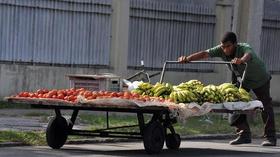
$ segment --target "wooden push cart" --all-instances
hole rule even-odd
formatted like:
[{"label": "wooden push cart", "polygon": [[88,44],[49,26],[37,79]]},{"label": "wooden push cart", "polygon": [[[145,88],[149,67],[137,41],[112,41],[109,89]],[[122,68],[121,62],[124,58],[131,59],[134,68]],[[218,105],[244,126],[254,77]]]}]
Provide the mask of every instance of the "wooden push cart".
[{"label": "wooden push cart", "polygon": [[[159,153],[162,149],[165,142],[168,149],[179,149],[181,141],[180,135],[176,133],[172,125],[177,122],[176,117],[171,117],[169,108],[166,106],[149,106],[139,107],[135,102],[128,100],[118,98],[102,99],[96,99],[94,103],[86,104],[88,103],[72,103],[61,100],[51,99],[45,99],[37,98],[39,99],[27,98],[9,97],[5,100],[15,103],[31,104],[32,108],[51,109],[55,110],[55,116],[49,122],[46,131],[46,139],[49,146],[54,149],[59,149],[64,145],[69,135],[91,136],[98,137],[126,138],[141,139],[143,140],[144,147],[147,153],[151,154],[155,153]],[[107,127],[103,129],[91,130],[81,130],[73,129],[78,113],[82,110],[111,112],[118,112],[135,113],[137,116],[138,124],[129,126],[109,127],[108,114],[107,115]],[[160,82],[162,82],[167,64],[177,64],[177,61],[166,61],[162,70]],[[61,110],[72,110],[72,114],[70,119],[66,119],[61,115]],[[118,129],[128,128],[131,127],[139,127],[139,132],[119,131],[115,131]],[[209,62],[192,62],[195,63],[226,64],[232,64],[228,62]],[[236,112],[234,111],[229,111],[225,109],[219,110],[215,109],[214,112]],[[152,118],[147,121],[144,118],[144,114],[150,114]],[[244,72],[242,79],[242,81],[245,75]]]}]

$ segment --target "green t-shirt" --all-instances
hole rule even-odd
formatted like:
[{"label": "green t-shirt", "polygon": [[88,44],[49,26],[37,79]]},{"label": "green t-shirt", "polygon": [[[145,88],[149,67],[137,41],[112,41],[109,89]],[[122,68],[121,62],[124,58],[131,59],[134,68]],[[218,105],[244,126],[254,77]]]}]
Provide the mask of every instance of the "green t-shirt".
[{"label": "green t-shirt", "polygon": [[[263,85],[270,79],[270,75],[267,71],[265,65],[261,59],[257,57],[250,45],[246,43],[238,43],[237,46],[235,54],[232,56],[226,56],[223,51],[221,47],[221,45],[216,46],[207,50],[205,50],[209,53],[210,57],[219,57],[223,59],[225,61],[231,61],[234,57],[241,58],[245,53],[249,53],[251,54],[251,58],[247,63],[247,70],[246,75],[243,81],[243,87],[250,89],[255,89],[262,86]],[[246,65],[243,64],[239,65],[234,65],[234,69],[242,76],[244,69],[245,71],[245,66]]]}]

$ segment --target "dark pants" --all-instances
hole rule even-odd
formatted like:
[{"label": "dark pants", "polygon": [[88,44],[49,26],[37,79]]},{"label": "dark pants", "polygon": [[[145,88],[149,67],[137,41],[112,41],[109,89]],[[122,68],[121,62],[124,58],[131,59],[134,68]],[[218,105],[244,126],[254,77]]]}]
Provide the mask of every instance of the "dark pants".
[{"label": "dark pants", "polygon": [[[263,122],[265,126],[264,129],[264,137],[269,138],[276,138],[275,124],[274,119],[274,113],[272,103],[272,99],[270,95],[270,79],[267,83],[260,87],[256,89],[253,89],[253,91],[259,100],[263,103],[263,107],[264,107],[261,113]],[[250,130],[247,120],[247,118],[246,114],[233,114],[230,119],[231,126],[236,126],[237,128],[237,132],[241,135],[248,135],[251,133]]]}]

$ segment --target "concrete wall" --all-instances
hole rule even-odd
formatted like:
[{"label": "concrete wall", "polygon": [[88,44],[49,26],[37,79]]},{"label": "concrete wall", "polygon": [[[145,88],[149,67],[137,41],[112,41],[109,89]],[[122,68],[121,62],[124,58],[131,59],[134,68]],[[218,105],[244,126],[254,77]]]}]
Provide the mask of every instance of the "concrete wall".
[{"label": "concrete wall", "polygon": [[[2,97],[14,94],[20,91],[31,91],[40,88],[69,88],[69,83],[65,75],[70,74],[95,74],[107,72],[115,73],[123,78],[125,78],[137,72],[137,70],[126,70],[127,60],[129,21],[128,22],[129,14],[129,0],[113,0],[112,7],[113,5],[112,26],[112,35],[110,59],[110,69],[90,68],[68,67],[40,66],[9,64],[0,64],[0,97]],[[237,32],[240,36],[241,41],[243,40],[247,40],[258,49],[260,42],[258,38],[259,34],[259,27],[252,29],[251,28],[260,22],[259,14],[255,15],[254,12],[261,12],[261,4],[263,4],[263,0],[257,0],[258,4],[254,4],[252,0],[244,0],[246,1],[238,0],[217,0],[216,7],[215,43],[215,44],[219,44],[220,38],[224,32],[232,30]],[[197,79],[206,84],[218,84],[230,81],[231,74],[225,66],[221,65],[216,65],[213,73],[176,72],[167,72],[165,76],[164,81],[176,84],[193,79]],[[279,88],[280,76],[278,75],[274,75],[271,84],[271,91],[273,100],[280,102]],[[159,81],[160,76],[152,77],[152,83]],[[148,73],[153,73],[156,71],[148,71]],[[231,22],[233,17],[233,23]]]}]

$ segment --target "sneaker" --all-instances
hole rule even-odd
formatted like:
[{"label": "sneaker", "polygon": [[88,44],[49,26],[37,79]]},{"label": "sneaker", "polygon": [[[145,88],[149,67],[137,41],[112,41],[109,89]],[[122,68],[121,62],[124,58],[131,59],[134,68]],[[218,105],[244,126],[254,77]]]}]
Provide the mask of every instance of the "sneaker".
[{"label": "sneaker", "polygon": [[251,143],[251,138],[249,137],[242,136],[238,136],[237,138],[229,142],[230,145],[234,145],[245,144]]},{"label": "sneaker", "polygon": [[264,146],[276,146],[276,139],[274,138],[268,138],[264,140],[261,145]]}]

